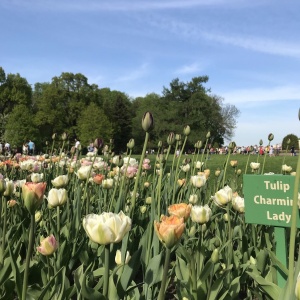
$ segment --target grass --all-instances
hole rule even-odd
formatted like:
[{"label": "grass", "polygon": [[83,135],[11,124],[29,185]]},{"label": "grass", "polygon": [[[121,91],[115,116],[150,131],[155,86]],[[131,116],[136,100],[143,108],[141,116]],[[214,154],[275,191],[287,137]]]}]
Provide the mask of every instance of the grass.
[{"label": "grass", "polygon": [[[270,157],[270,156],[265,157],[264,173],[272,172],[276,174],[281,174],[282,164],[285,164],[292,167],[292,171],[296,171],[297,161],[298,157],[289,155],[283,155]],[[205,168],[210,169],[212,175],[218,168],[222,170],[224,167],[225,162],[227,158],[227,155],[222,155],[212,154],[206,160],[206,154],[204,158]],[[248,155],[238,154],[231,154],[229,160],[237,160],[238,162],[237,169],[241,169],[243,175],[245,173],[246,165],[247,165]],[[264,160],[264,156],[253,155],[251,154],[249,158],[249,164],[252,162],[259,162],[262,168]],[[227,171],[227,175],[230,176],[234,174],[234,169],[229,164]],[[155,163],[156,155],[151,154],[147,156],[150,160],[152,165]],[[167,170],[171,167],[173,159],[173,155],[170,155],[167,164]],[[193,155],[183,155],[181,160],[189,159],[193,160]],[[247,174],[251,174],[251,169],[248,164],[247,170]],[[134,155],[133,158],[139,159],[139,155]],[[199,154],[198,160],[201,160],[201,156]],[[177,163],[177,160],[174,161]]]}]

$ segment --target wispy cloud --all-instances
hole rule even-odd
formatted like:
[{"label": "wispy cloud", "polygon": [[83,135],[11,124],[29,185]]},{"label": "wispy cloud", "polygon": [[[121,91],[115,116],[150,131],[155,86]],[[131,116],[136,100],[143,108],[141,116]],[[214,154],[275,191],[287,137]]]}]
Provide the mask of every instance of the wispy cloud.
[{"label": "wispy cloud", "polygon": [[136,69],[134,70],[129,71],[127,74],[116,78],[114,81],[119,83],[120,82],[124,82],[133,81],[137,80],[141,78],[147,74],[148,70],[148,63],[144,63]]},{"label": "wispy cloud", "polygon": [[234,104],[239,104],[247,102],[258,102],[267,101],[290,100],[295,100],[300,101],[300,85],[285,85],[283,86],[277,86],[269,88],[264,88],[242,89],[236,90],[229,92],[221,92],[222,96],[225,100],[227,102]]},{"label": "wispy cloud", "polygon": [[158,28],[165,31],[170,32],[174,35],[176,35],[180,38],[186,39],[192,41],[197,41],[206,40],[206,41],[219,43],[225,45],[229,45],[249,50],[268,54],[285,56],[297,58],[300,58],[300,43],[292,41],[271,38],[267,36],[255,36],[245,33],[241,34],[235,33],[227,34],[229,33],[209,29],[199,25],[168,18],[157,18],[153,17],[147,20],[151,26]]},{"label": "wispy cloud", "polygon": [[244,48],[250,50],[271,54],[287,56],[293,57],[300,58],[300,43],[294,43],[286,41],[276,40],[268,38],[258,37],[254,37],[248,36],[248,37],[236,35],[229,36],[212,33],[201,33],[204,38],[222,43]]},{"label": "wispy cloud", "polygon": [[175,70],[174,74],[179,75],[183,75],[196,73],[202,70],[201,66],[197,63],[192,63],[194,64],[186,65],[185,65],[180,68],[176,70]]},{"label": "wispy cloud", "polygon": [[[161,0],[153,1],[142,1],[144,2],[134,0],[128,1],[98,1],[92,0],[88,1],[76,0],[54,1],[50,0],[43,1],[31,0],[16,0],[12,2],[11,0],[1,0],[0,7],[15,7],[17,6],[33,10],[48,9],[52,10],[85,11],[144,11],[155,10],[178,9],[190,8],[194,7],[205,6],[224,5],[228,5],[228,0],[187,0],[183,1],[181,0],[159,1]],[[233,0],[234,3],[245,3],[245,0]]]}]

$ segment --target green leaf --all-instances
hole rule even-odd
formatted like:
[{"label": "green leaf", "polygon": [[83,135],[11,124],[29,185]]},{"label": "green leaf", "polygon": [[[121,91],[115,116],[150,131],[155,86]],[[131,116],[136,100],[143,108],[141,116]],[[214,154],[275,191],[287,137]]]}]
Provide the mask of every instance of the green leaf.
[{"label": "green leaf", "polygon": [[132,256],[128,263],[129,264],[124,265],[124,268],[120,279],[117,284],[118,293],[120,298],[124,297],[125,292],[128,288],[128,286],[139,270],[140,264],[140,259],[142,250],[141,246]]},{"label": "green leaf", "polygon": [[276,256],[275,253],[269,250],[267,250],[269,254],[271,260],[273,264],[277,267],[282,271],[283,271],[286,276],[288,275],[288,270],[286,266],[281,262],[279,260]]},{"label": "green leaf", "polygon": [[[114,274],[112,274],[109,278],[109,284],[108,295],[108,299],[120,299],[119,295],[118,297],[117,289],[114,282]],[[121,300],[123,298],[122,296]]]},{"label": "green leaf", "polygon": [[210,297],[209,295],[209,300],[213,300],[218,299],[218,295],[220,291],[223,286],[223,277],[219,277],[213,284],[211,288]]},{"label": "green leaf", "polygon": [[8,242],[8,247],[10,255],[10,261],[13,273],[14,278],[16,283],[16,291],[20,300],[22,297],[22,281],[20,272],[19,267],[18,268],[16,261],[17,263],[17,258],[15,254],[12,251],[9,243]]},{"label": "green leaf", "polygon": [[200,279],[199,279],[201,283],[200,284],[204,282],[205,282],[205,281],[211,273],[211,272],[214,268],[214,264],[210,259],[205,265],[200,275]]},{"label": "green leaf", "polygon": [[175,267],[175,272],[176,276],[180,282],[188,282],[190,275],[190,269],[188,265],[182,258],[178,257],[177,256],[177,261]]},{"label": "green leaf", "polygon": [[105,300],[105,298],[100,292],[95,289],[88,286],[86,280],[87,282],[87,277],[88,273],[91,273],[90,269],[91,269],[94,263],[91,263],[84,273],[82,281],[81,290],[81,294],[85,299],[90,300]]},{"label": "green leaf", "polygon": [[162,277],[163,267],[161,263],[162,257],[162,253],[164,252],[161,252],[161,253],[153,257],[149,262],[149,264],[146,270],[145,277],[145,283],[149,285],[149,287],[150,287],[156,283],[161,281]]},{"label": "green leaf", "polygon": [[267,252],[266,250],[262,250],[262,248],[256,257],[257,263],[257,267],[260,272],[265,276],[265,270],[267,262],[267,256],[268,258]]},{"label": "green leaf", "polygon": [[266,281],[262,276],[258,275],[255,274],[249,271],[246,271],[246,273],[256,281],[261,289],[269,295],[272,299],[277,300],[278,298],[279,293],[280,295],[281,290],[278,286],[271,282]]},{"label": "green leaf", "polygon": [[80,294],[81,292],[81,288],[83,277],[83,265],[81,265],[75,270],[74,277],[75,284],[77,291],[77,293]]},{"label": "green leaf", "polygon": [[11,270],[10,258],[6,258],[4,261],[4,263],[1,269],[0,270],[0,286],[2,286],[3,285],[5,281],[9,279],[8,275],[10,274]]},{"label": "green leaf", "polygon": [[61,273],[64,268],[65,270],[65,267],[62,267],[50,280],[47,285],[43,288],[43,290],[38,299],[39,300],[43,300],[43,299],[45,295],[49,290],[54,282],[56,277]]}]

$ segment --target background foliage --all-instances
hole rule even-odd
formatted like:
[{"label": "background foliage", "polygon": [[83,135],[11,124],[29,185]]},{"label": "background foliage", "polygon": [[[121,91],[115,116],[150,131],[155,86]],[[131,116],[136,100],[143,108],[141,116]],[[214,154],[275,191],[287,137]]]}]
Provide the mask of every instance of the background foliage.
[{"label": "background foliage", "polygon": [[180,134],[184,125],[189,125],[194,128],[187,146],[191,147],[197,141],[205,138],[207,131],[211,132],[211,144],[224,145],[224,139],[232,136],[239,112],[234,105],[224,105],[221,97],[212,94],[210,89],[206,87],[208,76],[199,76],[186,83],[182,82],[177,78],[172,81],[168,87],[163,87],[162,95],[150,93],[143,97],[131,98],[124,93],[107,88],[100,88],[94,84],[89,84],[87,78],[82,74],[75,74],[66,72],[52,78],[51,82],[35,83],[33,89],[26,79],[17,74],[7,74],[0,66],[0,139],[9,141],[11,145],[19,147],[28,139],[35,141],[37,148],[42,151],[46,141],[50,140],[53,133],[59,134],[66,132],[72,144],[75,138],[80,138],[83,147],[87,146],[90,140],[100,137],[106,142],[108,138],[114,138],[115,153],[126,151],[124,147],[130,138],[134,137],[136,142],[135,152],[139,152],[142,146],[140,121],[145,111],[151,111],[155,116],[155,127],[150,136],[149,148],[156,148],[157,142],[162,139],[172,131]]}]

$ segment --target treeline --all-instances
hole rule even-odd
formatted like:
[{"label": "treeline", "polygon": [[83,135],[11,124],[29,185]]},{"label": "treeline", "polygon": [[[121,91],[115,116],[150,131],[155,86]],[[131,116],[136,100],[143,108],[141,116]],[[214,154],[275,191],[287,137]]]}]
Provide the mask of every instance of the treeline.
[{"label": "treeline", "polygon": [[155,127],[150,136],[149,148],[155,148],[159,140],[165,142],[169,132],[181,134],[184,126],[188,124],[191,128],[191,134],[189,139],[190,147],[199,140],[204,140],[207,132],[211,131],[211,143],[220,145],[224,144],[224,139],[232,137],[236,122],[236,118],[239,112],[234,105],[224,105],[220,97],[212,94],[210,90],[204,86],[209,81],[207,76],[194,77],[190,82],[184,83],[175,78],[168,87],[163,87],[162,96],[151,92],[144,97],[131,98],[123,92],[98,87],[98,85],[88,83],[88,79],[82,74],[76,74],[64,72],[60,76],[52,78],[51,82],[41,83],[35,83],[33,88],[20,74],[6,74],[4,69],[0,67],[0,136],[3,141],[9,141],[11,145],[19,147],[26,141],[30,139],[35,141],[37,148],[42,149],[47,141],[51,141],[53,133],[61,134],[66,131],[71,145],[77,137],[83,146],[87,145],[96,138],[101,138],[106,142],[113,138],[115,152],[125,151],[127,143],[131,137],[135,139],[136,151],[140,150],[144,140],[144,134],[141,127],[141,120],[145,111],[151,111],[154,117]]}]

